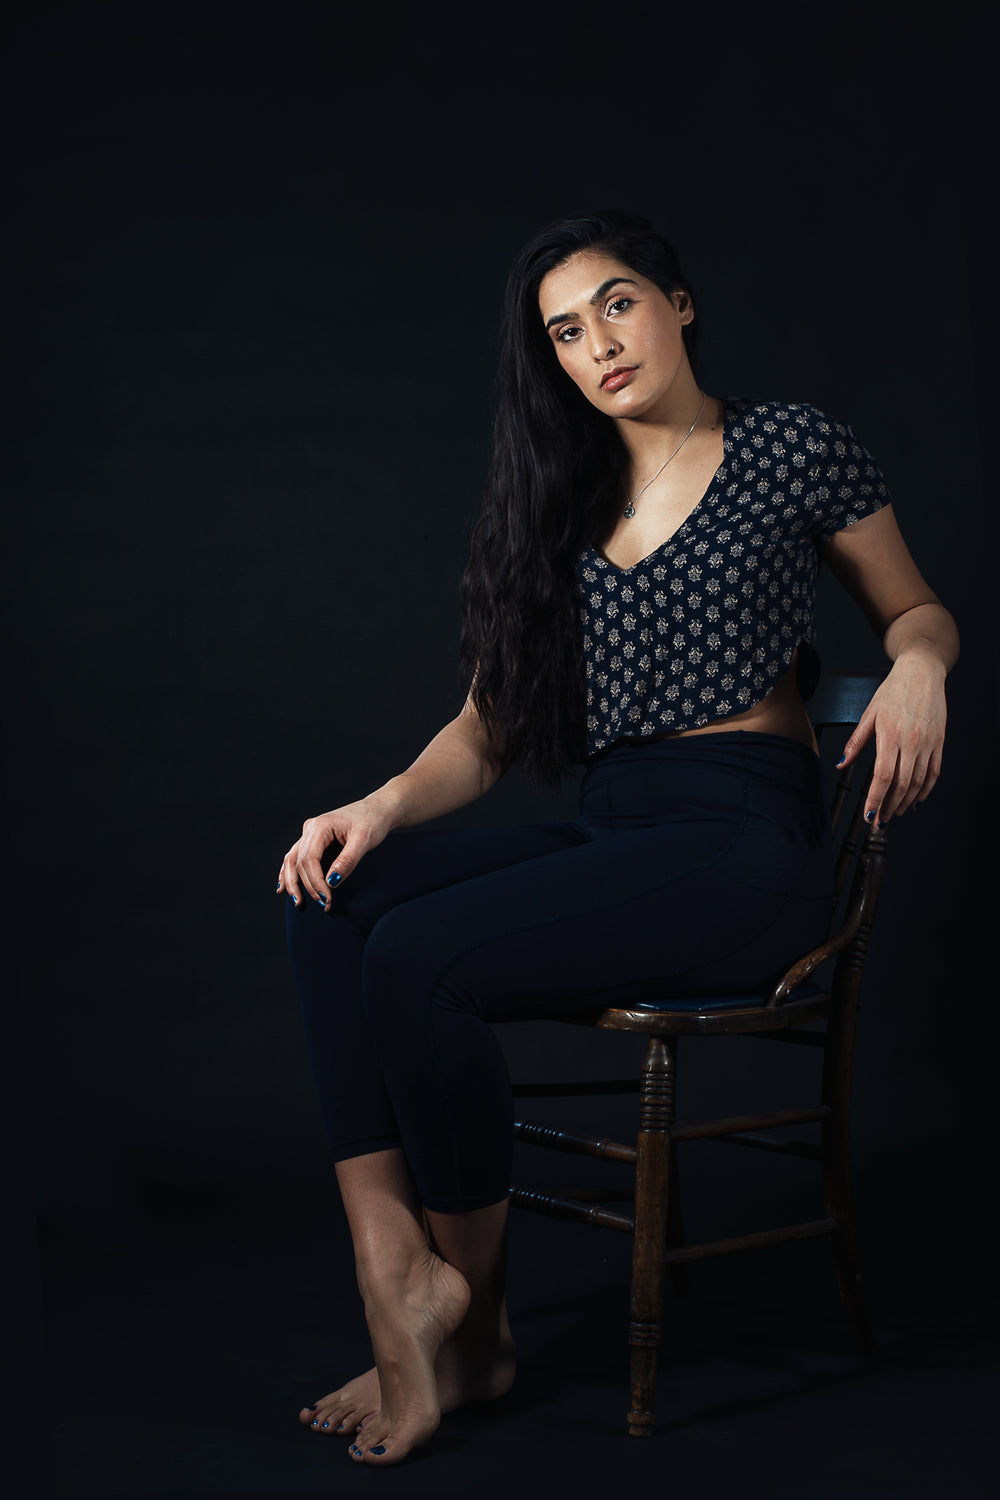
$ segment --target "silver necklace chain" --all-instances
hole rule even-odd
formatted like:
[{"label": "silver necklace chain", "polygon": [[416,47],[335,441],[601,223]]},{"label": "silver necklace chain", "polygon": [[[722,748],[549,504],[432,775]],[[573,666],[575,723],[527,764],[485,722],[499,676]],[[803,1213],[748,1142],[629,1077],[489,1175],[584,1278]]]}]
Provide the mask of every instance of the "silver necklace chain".
[{"label": "silver necklace chain", "polygon": [[665,468],[690,436],[698,422],[704,408],[708,393],[705,393],[698,414],[685,436],[661,467],[652,477],[637,493],[633,498],[629,499],[628,492],[625,488],[623,479],[622,487],[626,497],[627,504],[623,514],[624,518],[631,519],[635,513],[635,503]]}]

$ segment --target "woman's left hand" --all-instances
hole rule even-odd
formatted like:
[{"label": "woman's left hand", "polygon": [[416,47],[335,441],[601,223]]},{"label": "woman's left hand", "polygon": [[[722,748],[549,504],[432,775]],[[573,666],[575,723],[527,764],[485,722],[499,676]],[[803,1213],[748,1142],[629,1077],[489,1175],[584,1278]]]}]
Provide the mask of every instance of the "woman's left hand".
[{"label": "woman's left hand", "polygon": [[865,805],[865,817],[870,823],[877,818],[880,827],[927,797],[940,775],[946,721],[945,666],[935,652],[914,646],[903,651],[869,703],[848,742],[838,767],[854,762],[871,736],[875,735],[876,755],[872,780]]}]

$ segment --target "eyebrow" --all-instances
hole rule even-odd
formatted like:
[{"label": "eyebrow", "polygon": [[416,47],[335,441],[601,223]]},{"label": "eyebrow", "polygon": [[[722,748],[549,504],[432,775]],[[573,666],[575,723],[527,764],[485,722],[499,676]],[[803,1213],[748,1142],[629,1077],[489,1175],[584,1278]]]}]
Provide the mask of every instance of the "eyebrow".
[{"label": "eyebrow", "polygon": [[[589,300],[591,306],[596,305],[613,286],[622,283],[633,285],[638,285],[635,281],[629,278],[614,277],[606,280],[599,286]],[[564,321],[568,321],[579,316],[575,313],[560,313],[548,319],[544,325],[546,331],[556,324]]]}]

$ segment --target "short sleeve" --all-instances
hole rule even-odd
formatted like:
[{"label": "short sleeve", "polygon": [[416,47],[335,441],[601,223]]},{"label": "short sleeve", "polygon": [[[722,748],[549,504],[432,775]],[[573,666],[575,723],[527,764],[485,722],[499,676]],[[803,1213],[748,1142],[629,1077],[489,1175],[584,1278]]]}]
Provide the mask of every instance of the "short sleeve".
[{"label": "short sleeve", "polygon": [[825,541],[841,530],[891,503],[891,496],[877,463],[869,451],[859,442],[850,426],[813,407],[804,407],[809,419],[802,434],[806,449],[807,482],[804,496],[809,517],[810,529],[817,542]]}]

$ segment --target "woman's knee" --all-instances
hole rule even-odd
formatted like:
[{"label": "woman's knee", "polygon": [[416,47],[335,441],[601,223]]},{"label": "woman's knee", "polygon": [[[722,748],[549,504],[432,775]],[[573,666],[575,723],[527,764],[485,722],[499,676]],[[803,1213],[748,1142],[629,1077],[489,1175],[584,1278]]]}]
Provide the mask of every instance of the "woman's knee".
[{"label": "woman's knee", "polygon": [[412,1024],[416,1011],[432,1001],[437,977],[455,945],[454,933],[443,932],[424,908],[430,903],[420,898],[400,903],[380,918],[372,929],[365,947],[362,976],[365,1011],[370,1023],[380,1028]]}]

